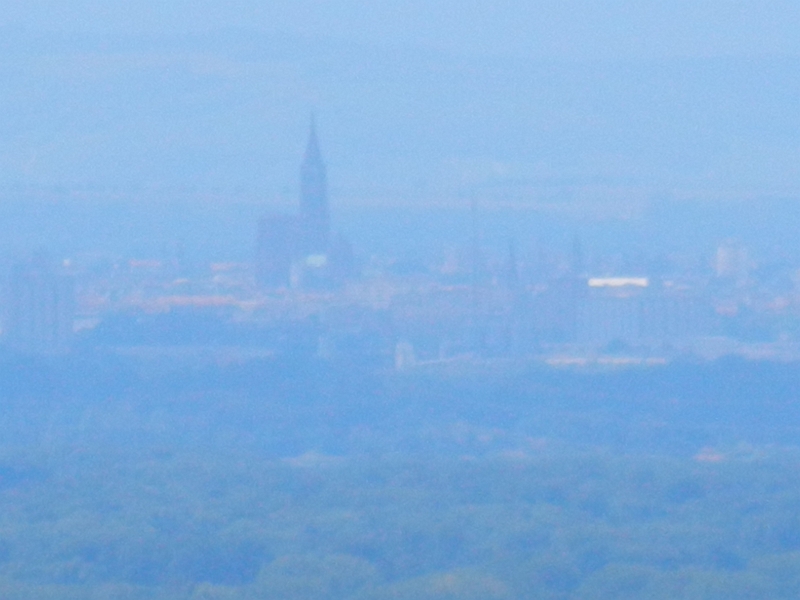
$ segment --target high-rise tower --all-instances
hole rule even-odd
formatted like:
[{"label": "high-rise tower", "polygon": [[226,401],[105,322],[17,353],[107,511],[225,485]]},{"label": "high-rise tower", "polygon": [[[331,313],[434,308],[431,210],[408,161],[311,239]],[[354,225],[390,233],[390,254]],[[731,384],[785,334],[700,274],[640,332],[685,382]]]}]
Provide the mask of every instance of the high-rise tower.
[{"label": "high-rise tower", "polygon": [[300,217],[304,221],[305,237],[304,250],[309,254],[326,254],[329,248],[330,222],[328,206],[326,169],[322,158],[317,137],[315,120],[312,115],[310,131],[305,153],[300,170],[301,195],[300,202]]}]

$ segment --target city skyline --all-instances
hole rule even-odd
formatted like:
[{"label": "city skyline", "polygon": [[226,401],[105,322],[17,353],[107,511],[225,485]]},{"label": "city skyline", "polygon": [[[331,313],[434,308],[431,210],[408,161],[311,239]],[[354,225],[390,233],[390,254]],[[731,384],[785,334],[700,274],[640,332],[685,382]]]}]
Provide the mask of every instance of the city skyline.
[{"label": "city skyline", "polygon": [[800,113],[800,3],[789,0],[539,0],[232,0],[224,1],[0,0],[0,599],[7,600],[739,600],[800,598]]}]

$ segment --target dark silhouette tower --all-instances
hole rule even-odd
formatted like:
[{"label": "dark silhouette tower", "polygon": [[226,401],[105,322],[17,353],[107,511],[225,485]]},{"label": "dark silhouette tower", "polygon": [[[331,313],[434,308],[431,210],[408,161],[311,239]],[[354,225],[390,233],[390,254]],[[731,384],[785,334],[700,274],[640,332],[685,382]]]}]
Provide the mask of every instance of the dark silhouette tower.
[{"label": "dark silhouette tower", "polygon": [[300,171],[301,194],[300,203],[300,216],[303,222],[304,235],[303,248],[306,254],[326,254],[329,248],[330,222],[328,206],[326,169],[322,158],[317,137],[315,120],[312,115],[310,131],[305,153]]},{"label": "dark silhouette tower", "polygon": [[319,147],[315,122],[312,116],[308,141],[300,169],[300,192],[299,215],[267,215],[260,220],[258,232],[255,267],[256,280],[263,286],[270,288],[278,288],[290,285],[310,288],[327,286],[346,277],[352,267],[352,251],[344,239],[331,240],[327,188],[326,169]]}]

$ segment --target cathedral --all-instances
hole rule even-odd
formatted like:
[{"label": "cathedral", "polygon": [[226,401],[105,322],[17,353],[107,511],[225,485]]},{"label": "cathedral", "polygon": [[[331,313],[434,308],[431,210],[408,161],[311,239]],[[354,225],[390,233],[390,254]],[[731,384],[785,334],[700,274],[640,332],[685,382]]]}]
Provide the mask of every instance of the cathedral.
[{"label": "cathedral", "polygon": [[349,260],[349,248],[342,239],[332,243],[328,202],[326,169],[320,150],[315,121],[312,117],[309,135],[300,170],[300,200],[299,213],[291,215],[269,215],[262,218],[259,224],[256,255],[256,279],[261,286],[267,288],[296,287],[311,287],[329,283],[341,275],[343,264]]},{"label": "cathedral", "polygon": [[303,223],[304,233],[304,252],[309,255],[316,254],[326,254],[329,248],[330,222],[328,206],[326,170],[319,147],[314,119],[312,118],[311,127],[305,153],[300,172],[301,193],[300,198],[300,219]]}]

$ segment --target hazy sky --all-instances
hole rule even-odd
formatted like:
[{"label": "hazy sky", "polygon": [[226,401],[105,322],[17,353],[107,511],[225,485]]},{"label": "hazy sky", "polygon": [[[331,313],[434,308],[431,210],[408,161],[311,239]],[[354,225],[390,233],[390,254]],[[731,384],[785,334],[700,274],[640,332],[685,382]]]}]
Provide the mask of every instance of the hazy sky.
[{"label": "hazy sky", "polygon": [[343,1],[152,1],[35,1],[0,3],[0,186],[153,186],[229,190],[246,189],[268,197],[296,195],[297,168],[311,110],[316,111],[335,198],[401,194],[427,196],[473,188],[551,182],[632,187],[659,194],[674,189],[800,190],[800,3],[784,1],[610,1],[480,2],[467,0]]},{"label": "hazy sky", "polygon": [[5,26],[47,30],[138,33],[145,32],[173,33],[235,27],[382,44],[434,48],[472,55],[489,53],[541,58],[620,58],[800,54],[800,5],[790,0],[618,0],[603,1],[557,0],[526,2],[519,0],[350,0],[335,1],[291,0],[240,0],[218,1],[188,0],[116,2],[101,0],[28,0],[24,2],[3,2],[0,20]]}]

